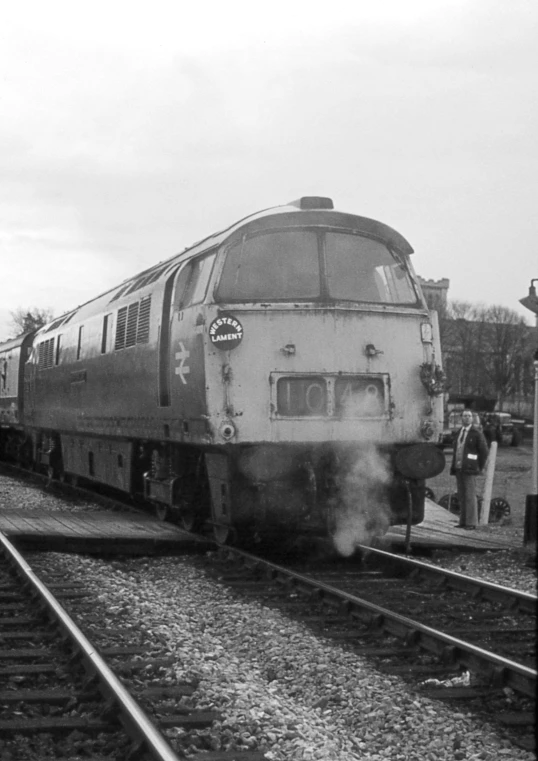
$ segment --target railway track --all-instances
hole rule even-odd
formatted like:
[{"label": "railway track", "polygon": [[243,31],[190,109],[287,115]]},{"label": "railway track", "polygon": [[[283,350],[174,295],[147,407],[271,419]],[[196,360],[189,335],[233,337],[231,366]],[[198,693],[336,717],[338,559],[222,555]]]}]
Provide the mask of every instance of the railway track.
[{"label": "railway track", "polygon": [[364,547],[361,564],[293,561],[280,565],[235,549],[221,548],[209,569],[241,594],[254,595],[265,603],[273,605],[311,626],[319,633],[347,644],[357,653],[375,660],[382,671],[402,676],[424,695],[436,699],[464,701],[478,711],[495,718],[521,747],[532,750],[535,746],[534,736],[536,681],[536,597],[449,571],[415,560]]},{"label": "railway track", "polygon": [[220,561],[212,569],[228,586],[271,604],[311,626],[319,633],[347,644],[357,653],[375,661],[381,670],[401,676],[413,684],[422,695],[437,699],[461,701],[489,717],[494,716],[507,727],[507,734],[524,748],[533,750],[534,699],[536,688],[536,597],[441,569],[432,565],[370,548],[362,548],[362,562],[358,565],[343,561],[333,562],[286,561],[285,566],[230,548],[223,548],[215,555]]},{"label": "railway track", "polygon": [[[108,646],[99,648],[86,637],[61,606],[60,599],[83,600],[86,594],[82,586],[61,580],[52,581],[46,586],[7,539],[0,533],[0,734],[5,752],[9,752],[10,739],[24,737],[41,743],[46,736],[62,758],[67,749],[78,748],[93,758],[154,759],[161,761],[176,761],[183,756],[176,753],[161,732],[176,727],[186,732],[211,726],[220,717],[213,711],[197,711],[186,707],[184,701],[195,692],[196,685],[189,683],[158,683],[159,668],[168,665],[149,658],[140,646],[110,645],[115,633],[107,631]],[[265,756],[260,752],[223,752],[203,756],[212,761],[261,761]]]}]

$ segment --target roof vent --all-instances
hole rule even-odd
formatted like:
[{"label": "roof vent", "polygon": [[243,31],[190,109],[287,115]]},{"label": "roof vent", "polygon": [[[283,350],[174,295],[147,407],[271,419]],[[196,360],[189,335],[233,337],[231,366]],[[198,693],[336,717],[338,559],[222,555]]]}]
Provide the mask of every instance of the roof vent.
[{"label": "roof vent", "polygon": [[287,205],[295,206],[302,210],[325,209],[334,209],[334,205],[332,199],[327,197],[307,196],[291,202]]}]

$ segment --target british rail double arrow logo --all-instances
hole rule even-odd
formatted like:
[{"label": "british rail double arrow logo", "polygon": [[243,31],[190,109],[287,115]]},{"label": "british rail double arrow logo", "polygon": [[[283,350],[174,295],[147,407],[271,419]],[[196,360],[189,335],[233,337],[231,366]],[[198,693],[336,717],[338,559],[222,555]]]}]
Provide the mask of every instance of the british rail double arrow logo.
[{"label": "british rail double arrow logo", "polygon": [[175,369],[175,374],[180,376],[181,381],[184,385],[188,384],[184,376],[190,373],[190,367],[185,364],[186,360],[190,357],[190,352],[186,350],[182,342],[179,342],[180,351],[175,353],[175,359],[179,361],[179,365]]}]

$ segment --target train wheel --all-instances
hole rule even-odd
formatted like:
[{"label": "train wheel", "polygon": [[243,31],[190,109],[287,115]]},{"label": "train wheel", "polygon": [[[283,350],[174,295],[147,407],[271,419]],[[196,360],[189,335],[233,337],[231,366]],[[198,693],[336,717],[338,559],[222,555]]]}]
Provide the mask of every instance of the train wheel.
[{"label": "train wheel", "polygon": [[16,458],[18,466],[27,469],[31,469],[32,461],[32,450],[31,443],[27,441],[23,441],[19,445]]},{"label": "train wheel", "polygon": [[51,485],[55,477],[55,472],[53,466],[48,465],[46,469],[46,474],[47,476],[46,487],[52,486]]},{"label": "train wheel", "polygon": [[190,507],[185,507],[180,510],[179,515],[179,525],[185,530],[190,532],[198,530],[201,526],[201,522],[199,517],[194,508]]},{"label": "train wheel", "polygon": [[185,479],[175,490],[174,495],[174,521],[178,523],[180,527],[189,532],[195,532],[201,530],[204,525],[205,520],[204,509],[204,501],[199,491],[193,488]]},{"label": "train wheel", "polygon": [[169,506],[163,503],[155,503],[154,506],[156,516],[158,520],[163,522],[169,520],[170,511]]},{"label": "train wheel", "polygon": [[65,484],[70,486],[77,487],[78,485],[78,476],[76,475],[62,470],[58,477],[59,481]]},{"label": "train wheel", "polygon": [[455,514],[459,514],[460,510],[459,502],[457,494],[453,493],[454,494],[447,494],[440,498],[438,504],[444,508]]},{"label": "train wheel", "polygon": [[234,537],[234,532],[232,526],[227,524],[221,523],[213,523],[213,534],[215,541],[219,544],[232,544]]},{"label": "train wheel", "polygon": [[490,503],[490,522],[499,522],[504,518],[509,516],[511,512],[510,505],[505,498],[493,498]]}]

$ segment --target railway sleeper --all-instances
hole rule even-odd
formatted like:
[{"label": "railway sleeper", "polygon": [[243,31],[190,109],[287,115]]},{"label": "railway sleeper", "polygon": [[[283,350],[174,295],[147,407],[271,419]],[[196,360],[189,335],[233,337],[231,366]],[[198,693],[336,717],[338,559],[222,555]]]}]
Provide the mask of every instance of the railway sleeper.
[{"label": "railway sleeper", "polygon": [[415,664],[411,663],[409,664],[398,664],[385,666],[381,665],[379,670],[392,675],[397,674],[413,676],[418,675],[422,676],[437,675],[443,675],[447,678],[457,676],[459,676],[459,672],[455,674],[455,669],[450,667],[440,665],[424,664],[417,663]]},{"label": "railway sleeper", "polygon": [[[26,599],[25,602],[7,602],[4,604],[2,604],[2,612],[11,611],[15,612],[16,611],[27,611],[29,608],[28,602]],[[4,619],[0,619],[0,623],[4,623]]]},{"label": "railway sleeper", "polygon": [[111,665],[112,670],[118,674],[126,675],[134,671],[165,668],[170,666],[176,661],[170,656],[169,658],[132,660]]},{"label": "railway sleeper", "polygon": [[8,631],[2,631],[0,636],[2,640],[10,641],[11,640],[44,640],[57,639],[56,633],[49,631],[45,632],[39,631],[32,631],[22,630],[18,631],[10,630]]},{"label": "railway sleeper", "polygon": [[138,698],[159,699],[168,699],[178,697],[192,696],[198,687],[185,683],[184,684],[152,687],[141,687],[135,691]]},{"label": "railway sleeper", "polygon": [[354,643],[356,643],[358,639],[363,639],[365,635],[365,630],[353,630],[348,624],[347,628],[340,631],[331,631],[326,633],[332,639],[340,641],[348,641]]},{"label": "railway sleeper", "polygon": [[29,664],[25,665],[19,664],[12,666],[8,666],[0,667],[0,676],[30,676],[35,675],[56,674],[61,671],[62,672],[68,673],[66,669],[62,669],[58,664],[50,663],[44,663],[40,664]]},{"label": "railway sleeper", "polygon": [[[89,734],[96,734],[104,732],[118,732],[119,722],[100,719],[92,719],[85,717],[44,717],[36,719],[27,718],[7,720],[0,720],[0,734],[16,734],[31,735],[45,732],[50,733],[69,733],[76,730]],[[222,715],[213,711],[195,712],[186,715],[173,715],[159,717],[156,723],[161,730],[181,727],[188,730],[197,729],[204,729],[212,726],[214,722],[222,720]]]},{"label": "railway sleeper", "polygon": [[[70,599],[82,598],[88,596],[89,592],[83,589],[78,585],[61,585],[55,593],[55,598]],[[29,597],[21,595],[19,591],[11,591],[8,586],[0,587],[0,603],[4,609],[4,603],[10,603],[27,601]],[[47,585],[50,590],[54,589],[57,585]],[[20,590],[19,586],[14,586],[10,588],[14,590]]]},{"label": "railway sleeper", "polygon": [[35,690],[27,689],[25,690],[12,690],[0,692],[0,704],[21,703],[43,703],[49,705],[62,705],[67,704],[73,701],[80,703],[92,702],[101,699],[100,693],[96,690],[92,692],[73,692],[66,690],[51,689],[49,690]]},{"label": "railway sleeper", "polygon": [[531,711],[522,711],[520,712],[501,712],[496,714],[496,718],[502,723],[507,726],[529,726],[534,727],[536,719],[535,713]]},{"label": "railway sleeper", "polygon": [[394,657],[415,657],[418,652],[414,649],[410,649],[406,647],[401,647],[395,646],[390,647],[360,646],[354,648],[354,653],[358,655],[383,658]]},{"label": "railway sleeper", "polygon": [[444,631],[451,636],[459,637],[460,635],[475,634],[485,634],[493,636],[506,635],[525,635],[527,634],[536,635],[536,627],[515,627],[507,628],[477,627],[471,626],[464,627],[444,628]]},{"label": "railway sleeper", "polygon": [[20,603],[28,598],[16,592],[5,592],[0,592],[0,604],[4,610],[5,608],[5,604],[8,603]]},{"label": "railway sleeper", "polygon": [[7,660],[22,660],[31,659],[50,658],[51,654],[50,650],[38,648],[22,648],[18,649],[0,649],[0,661]]},{"label": "railway sleeper", "polygon": [[333,615],[329,613],[327,614],[304,613],[306,614],[297,613],[297,618],[301,621],[307,623],[320,623],[324,625],[331,626],[347,624],[349,619],[344,616]]},{"label": "railway sleeper", "polygon": [[420,689],[420,695],[431,699],[452,700],[468,700],[485,697],[489,698],[498,696],[501,697],[505,694],[501,688],[475,687],[470,687],[448,686],[446,687],[440,687]]},{"label": "railway sleeper", "polygon": [[96,734],[104,732],[118,732],[118,723],[114,724],[105,721],[74,717],[56,718],[43,717],[38,719],[32,719],[26,718],[0,721],[0,735],[4,734],[9,735],[13,734],[32,735],[42,733],[61,733],[65,734],[77,730],[89,734]]},{"label": "railway sleeper", "polygon": [[205,751],[192,757],[194,759],[199,758],[199,761],[266,761],[267,757],[267,751],[255,751],[242,749],[239,751]]}]

